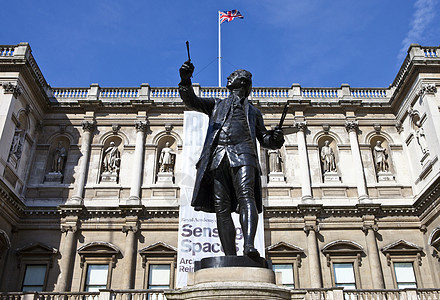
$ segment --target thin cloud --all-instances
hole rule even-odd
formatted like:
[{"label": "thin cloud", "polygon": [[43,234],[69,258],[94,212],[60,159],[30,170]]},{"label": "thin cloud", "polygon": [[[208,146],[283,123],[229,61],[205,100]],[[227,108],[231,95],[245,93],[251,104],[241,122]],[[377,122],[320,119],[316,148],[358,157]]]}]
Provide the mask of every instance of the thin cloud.
[{"label": "thin cloud", "polygon": [[435,7],[437,0],[417,0],[414,5],[415,9],[410,25],[410,29],[405,37],[402,42],[402,47],[399,53],[398,58],[401,62],[405,56],[408,48],[411,43],[421,43],[421,39],[424,37],[426,28],[428,27],[433,20],[435,16]]}]

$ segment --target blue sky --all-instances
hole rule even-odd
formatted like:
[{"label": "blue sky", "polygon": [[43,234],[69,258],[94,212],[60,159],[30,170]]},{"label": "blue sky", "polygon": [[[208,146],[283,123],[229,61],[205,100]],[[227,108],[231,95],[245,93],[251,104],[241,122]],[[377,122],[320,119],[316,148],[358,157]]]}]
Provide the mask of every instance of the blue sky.
[{"label": "blue sky", "polygon": [[293,83],[298,83],[305,87],[337,87],[346,82],[354,87],[386,87],[391,84],[405,56],[410,42],[432,47],[440,45],[440,0],[350,0],[255,0],[225,1],[165,0],[157,1],[109,0],[77,1],[51,0],[21,0],[2,3],[2,29],[0,33],[0,44],[16,44],[23,41],[30,43],[35,57],[48,83],[54,87],[69,87],[88,86],[92,83],[113,87],[137,86],[145,82],[153,86],[175,86],[179,81],[178,68],[186,59],[185,41],[190,40],[192,60],[196,67],[193,81],[205,86],[218,86],[217,52],[218,10],[238,10],[244,15],[244,19],[222,24],[223,85],[228,74],[239,67],[253,72],[254,86],[289,86]]}]

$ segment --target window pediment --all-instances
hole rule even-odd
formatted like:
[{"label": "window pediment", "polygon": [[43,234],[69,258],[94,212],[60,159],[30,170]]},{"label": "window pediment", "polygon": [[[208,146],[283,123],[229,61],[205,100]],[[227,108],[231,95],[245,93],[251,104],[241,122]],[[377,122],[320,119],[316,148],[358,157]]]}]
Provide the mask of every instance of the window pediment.
[{"label": "window pediment", "polygon": [[266,248],[266,252],[273,256],[274,255],[289,255],[287,254],[296,255],[300,255],[304,254],[304,250],[301,248],[292,244],[284,242],[279,242],[275,244],[267,247]]},{"label": "window pediment", "polygon": [[48,246],[41,243],[33,243],[31,244],[23,247],[16,250],[17,254],[22,255],[27,255],[32,254],[36,255],[41,254],[46,255],[50,255],[58,253],[58,250],[54,248]]},{"label": "window pediment", "polygon": [[327,262],[327,266],[331,267],[331,257],[356,257],[357,263],[360,267],[361,263],[361,257],[364,252],[363,247],[355,242],[347,240],[337,240],[332,242],[331,242],[326,245],[321,249],[322,253],[326,256]]},{"label": "window pediment", "polygon": [[431,234],[428,241],[428,244],[435,248],[438,251],[440,251],[440,227],[438,227],[434,229]]},{"label": "window pediment", "polygon": [[355,255],[363,253],[364,251],[362,246],[352,241],[346,240],[338,240],[329,243],[323,247],[321,251],[326,255],[328,254],[333,255]]},{"label": "window pediment", "polygon": [[77,250],[80,255],[88,254],[105,255],[116,255],[120,253],[121,253],[120,249],[114,245],[108,242],[102,242],[98,241],[96,242],[92,242],[85,245],[81,247]]},{"label": "window pediment", "polygon": [[38,243],[32,243],[21,248],[16,249],[16,254],[18,257],[18,268],[20,268],[22,260],[31,261],[29,260],[44,262],[48,263],[50,268],[52,265],[52,261],[54,256],[58,254],[58,249],[51,247],[41,243],[37,242]]},{"label": "window pediment", "polygon": [[147,261],[154,260],[163,260],[175,262],[177,258],[177,248],[161,241],[160,241],[139,250],[139,254],[141,255],[142,259],[142,268],[146,268]]},{"label": "window pediment", "polygon": [[397,256],[416,256],[418,261],[419,265],[421,265],[421,256],[423,253],[423,248],[418,246],[417,245],[401,239],[382,248],[381,250],[386,256],[388,265],[391,265],[391,260],[392,256],[396,257]]},{"label": "window pediment", "polygon": [[160,242],[155,243],[140,250],[139,249],[139,254],[143,256],[155,256],[162,255],[160,256],[167,255],[176,255],[177,253],[177,248],[163,242],[159,241]]},{"label": "window pediment", "polygon": [[381,251],[386,254],[388,253],[391,254],[414,254],[418,253],[423,252],[423,248],[418,246],[414,244],[401,239],[395,242],[384,247],[383,247]]},{"label": "window pediment", "polygon": [[111,261],[113,269],[116,265],[117,257],[122,255],[121,250],[116,246],[109,242],[95,241],[97,242],[92,242],[85,245],[77,249],[77,253],[81,256],[81,261],[80,265],[83,269],[85,261],[91,259],[95,262],[106,262]]}]

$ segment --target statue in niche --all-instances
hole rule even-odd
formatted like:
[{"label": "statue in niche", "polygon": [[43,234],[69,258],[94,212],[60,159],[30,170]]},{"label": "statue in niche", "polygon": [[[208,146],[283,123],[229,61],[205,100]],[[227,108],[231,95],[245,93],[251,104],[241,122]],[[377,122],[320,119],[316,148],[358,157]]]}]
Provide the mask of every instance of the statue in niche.
[{"label": "statue in niche", "polygon": [[12,141],[10,153],[15,155],[18,159],[19,158],[21,157],[22,149],[22,138],[23,130],[22,130],[17,127],[15,130],[14,136]]},{"label": "statue in niche", "polygon": [[166,142],[165,146],[161,151],[161,152],[159,160],[160,167],[159,172],[167,172],[171,173],[174,171],[174,167],[176,154],[170,147],[170,143]]},{"label": "statue in niche", "polygon": [[116,146],[114,142],[110,142],[110,146],[104,151],[104,157],[102,167],[103,165],[103,171],[104,173],[117,174],[119,173],[120,165],[120,153],[117,146]]},{"label": "statue in niche", "polygon": [[67,152],[63,145],[62,146],[62,142],[58,142],[58,145],[54,152],[53,156],[52,167],[51,171],[54,172],[58,173],[62,173],[63,171],[65,160],[67,156]]},{"label": "statue in niche", "polygon": [[331,172],[336,172],[337,170],[336,166],[335,155],[333,149],[328,145],[330,144],[329,140],[325,140],[324,145],[322,146],[320,155],[321,161],[323,165],[323,171],[324,173]]},{"label": "statue in niche", "polygon": [[282,162],[283,162],[281,154],[279,150],[277,149],[275,150],[268,150],[269,160],[269,169],[270,173],[277,172],[282,172]]},{"label": "statue in niche", "polygon": [[423,154],[429,152],[426,141],[426,137],[424,131],[424,130],[420,122],[421,121],[417,121],[415,125],[417,126],[417,128],[415,132],[415,137],[420,148]]},{"label": "statue in niche", "polygon": [[382,142],[377,140],[376,145],[373,149],[375,164],[377,173],[378,172],[388,172],[389,170],[389,165],[387,160],[388,158],[388,153],[387,155],[386,150],[383,146],[382,148]]}]

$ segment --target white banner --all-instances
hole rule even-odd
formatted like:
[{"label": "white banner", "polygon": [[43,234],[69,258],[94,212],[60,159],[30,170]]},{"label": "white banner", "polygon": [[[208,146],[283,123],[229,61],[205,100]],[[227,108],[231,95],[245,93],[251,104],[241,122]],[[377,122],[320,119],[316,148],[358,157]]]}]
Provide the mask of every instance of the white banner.
[{"label": "white banner", "polygon": [[[197,212],[190,206],[195,181],[196,173],[195,165],[200,156],[208,125],[208,117],[204,114],[187,110],[184,114],[184,132],[182,157],[183,161],[182,168],[182,179],[180,185],[181,191],[180,202],[178,247],[177,278],[176,287],[182,287],[187,285],[187,274],[194,271],[194,261],[207,257],[218,256],[223,256],[224,254],[218,235],[215,214],[210,214],[202,212]],[[264,247],[263,214],[260,214],[255,242],[256,247],[262,256],[264,256]],[[243,236],[239,222],[239,215],[233,212],[233,218],[236,228],[236,236],[237,254],[242,256],[243,248]]]}]

